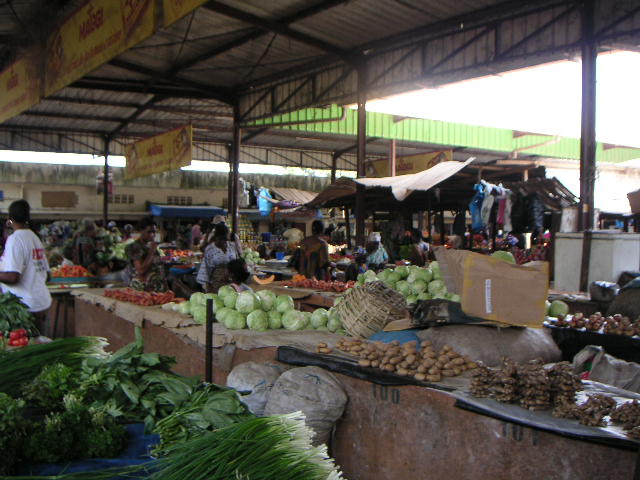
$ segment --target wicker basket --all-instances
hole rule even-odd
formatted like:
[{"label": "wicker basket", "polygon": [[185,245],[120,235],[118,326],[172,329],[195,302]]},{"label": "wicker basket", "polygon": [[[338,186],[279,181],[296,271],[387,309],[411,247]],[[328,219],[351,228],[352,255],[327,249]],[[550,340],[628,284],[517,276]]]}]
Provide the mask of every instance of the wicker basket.
[{"label": "wicker basket", "polygon": [[350,289],[339,304],[334,307],[340,318],[346,331],[354,337],[367,338],[383,329],[385,325],[391,321],[403,319],[408,316],[406,301],[402,295],[380,282],[371,282]]}]

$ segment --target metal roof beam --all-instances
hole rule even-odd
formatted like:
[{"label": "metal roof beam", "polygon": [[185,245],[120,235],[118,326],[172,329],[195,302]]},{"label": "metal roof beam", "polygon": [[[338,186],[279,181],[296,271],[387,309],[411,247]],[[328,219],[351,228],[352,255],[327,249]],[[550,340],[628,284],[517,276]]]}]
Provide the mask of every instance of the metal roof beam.
[{"label": "metal roof beam", "polygon": [[137,119],[145,110],[149,106],[163,99],[163,97],[158,96],[154,95],[146,102],[138,107],[135,112],[120,122],[118,126],[109,133],[109,138],[112,138],[123,130],[130,123]]},{"label": "metal roof beam", "polygon": [[[215,47],[210,50],[178,64],[173,67],[168,74],[175,75],[182,71],[190,68],[202,62],[210,59],[265,35],[268,32],[261,28],[256,28],[242,36]],[[309,17],[338,5],[346,2],[348,0],[325,0],[317,3],[292,14],[276,20],[277,23],[286,26]]]},{"label": "metal roof beam", "polygon": [[227,88],[212,85],[208,85],[177,77],[173,74],[165,74],[143,66],[139,65],[120,59],[113,59],[108,63],[119,68],[149,76],[149,83],[153,83],[158,79],[197,90],[201,91],[209,97],[228,104],[232,103],[233,96]]},{"label": "metal roof beam", "polygon": [[215,96],[197,90],[164,85],[150,85],[146,82],[131,80],[108,79],[92,77],[85,77],[70,85],[70,87],[94,90],[100,90],[116,92],[123,92],[138,93],[148,95],[161,95],[169,97],[180,98],[211,99],[218,100]]},{"label": "metal roof beam", "polygon": [[211,0],[204,4],[204,7],[216,13],[248,23],[261,29],[285,36],[328,53],[346,60],[351,60],[352,56],[350,52],[332,44],[290,28],[286,23],[263,18],[242,10],[227,5],[217,0]]}]

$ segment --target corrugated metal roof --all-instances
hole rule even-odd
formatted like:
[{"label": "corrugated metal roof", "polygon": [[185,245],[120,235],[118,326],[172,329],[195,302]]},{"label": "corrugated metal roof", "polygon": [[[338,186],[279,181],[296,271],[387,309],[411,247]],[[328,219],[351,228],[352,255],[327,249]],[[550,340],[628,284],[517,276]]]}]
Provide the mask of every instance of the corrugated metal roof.
[{"label": "corrugated metal roof", "polygon": [[283,200],[287,201],[294,202],[300,205],[305,205],[316,197],[316,193],[308,191],[292,188],[278,187],[274,187],[270,189],[276,196],[278,200]]}]

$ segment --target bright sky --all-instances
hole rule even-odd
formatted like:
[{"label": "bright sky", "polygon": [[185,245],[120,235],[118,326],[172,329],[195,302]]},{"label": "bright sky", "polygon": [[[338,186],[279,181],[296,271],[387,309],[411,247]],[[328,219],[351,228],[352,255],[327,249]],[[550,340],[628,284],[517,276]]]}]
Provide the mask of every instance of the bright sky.
[{"label": "bright sky", "polygon": [[[581,96],[581,61],[562,61],[493,76],[446,85],[438,88],[415,91],[367,103],[367,110],[404,116],[565,136],[578,138],[580,134]],[[620,145],[640,147],[637,117],[640,111],[640,94],[638,90],[638,79],[640,75],[640,53],[626,51],[598,55],[597,74],[596,136],[599,141]]]}]

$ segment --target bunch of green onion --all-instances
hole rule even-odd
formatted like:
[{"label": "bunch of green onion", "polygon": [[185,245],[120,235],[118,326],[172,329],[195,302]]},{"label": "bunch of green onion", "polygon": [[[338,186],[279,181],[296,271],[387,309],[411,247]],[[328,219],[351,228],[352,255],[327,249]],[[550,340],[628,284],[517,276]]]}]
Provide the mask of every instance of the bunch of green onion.
[{"label": "bunch of green onion", "polygon": [[30,345],[0,354],[0,392],[13,396],[19,396],[23,386],[37,377],[45,366],[60,363],[72,368],[80,368],[83,360],[88,357],[105,355],[104,346],[108,344],[103,338],[95,337],[74,337],[55,340],[49,343]]}]

